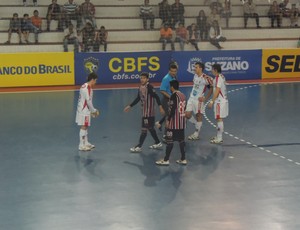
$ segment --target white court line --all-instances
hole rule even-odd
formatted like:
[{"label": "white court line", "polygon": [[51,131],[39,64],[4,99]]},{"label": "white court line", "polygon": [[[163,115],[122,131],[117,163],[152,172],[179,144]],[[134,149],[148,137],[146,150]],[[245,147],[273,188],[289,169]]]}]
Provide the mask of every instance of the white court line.
[{"label": "white court line", "polygon": [[[260,149],[262,151],[269,153],[271,153],[273,156],[280,157],[280,158],[292,163],[296,164],[296,165],[300,166],[300,162],[295,161],[289,158],[287,158],[281,154],[276,153],[264,148],[245,140],[235,136],[233,134],[229,133],[226,131],[224,134],[234,138],[235,139],[245,143],[252,146],[252,147]],[[206,108],[208,104],[211,101],[208,101],[205,105],[205,107],[204,116],[208,123],[215,127],[217,126],[211,121],[209,119],[206,114]],[[237,89],[235,89],[233,90],[227,92],[230,93],[240,90],[242,90],[254,87],[261,86],[259,85],[250,85]],[[274,83],[265,83],[267,84],[263,84],[263,85],[272,84]]]}]

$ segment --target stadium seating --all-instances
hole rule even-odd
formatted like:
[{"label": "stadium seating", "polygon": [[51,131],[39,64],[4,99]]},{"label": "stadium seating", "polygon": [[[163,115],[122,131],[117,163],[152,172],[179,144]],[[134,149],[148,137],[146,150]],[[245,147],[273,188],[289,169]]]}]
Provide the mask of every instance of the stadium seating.
[{"label": "stadium seating", "polygon": [[[161,45],[158,41],[159,37],[159,29],[161,25],[161,21],[158,17],[158,4],[162,0],[150,0],[150,4],[153,6],[156,17],[155,22],[155,29],[151,31],[143,31],[142,20],[138,17],[139,13],[139,6],[144,0],[100,0],[102,1],[91,0],[96,6],[96,10],[97,26],[103,25],[109,30],[108,47],[108,51],[138,51],[161,50]],[[299,37],[299,29],[289,27],[289,19],[284,18],[282,29],[270,28],[270,19],[266,16],[269,8],[269,4],[267,0],[261,1],[255,1],[257,5],[260,21],[261,29],[257,29],[253,19],[249,19],[247,29],[243,29],[243,20],[242,5],[240,0],[232,0],[232,16],[229,23],[229,28],[224,28],[225,24],[224,18],[222,20],[223,34],[228,40],[222,45],[226,49],[250,49],[273,48],[294,48]],[[33,8],[31,0],[27,0],[29,5],[25,8],[22,4],[22,0],[2,0],[0,3],[0,11],[1,15],[0,24],[0,52],[4,53],[11,52],[58,52],[63,50],[62,46],[63,32],[59,32],[55,31],[57,22],[52,20],[50,32],[43,31],[39,36],[40,44],[19,45],[17,35],[13,34],[10,45],[3,44],[7,39],[7,32],[9,20],[14,12],[18,13],[21,18],[25,12],[31,15],[35,9],[39,10],[41,17],[45,18],[48,6],[52,0],[38,0],[38,6]],[[209,6],[204,4],[204,0],[200,1],[190,0],[180,0],[185,6],[186,25],[196,22],[196,18],[200,9],[204,9],[207,16],[210,12]],[[211,50],[216,49],[208,42],[199,42],[199,46],[200,50]],[[194,50],[193,46],[187,45],[185,50]],[[63,4],[68,0],[57,0],[59,4]],[[43,22],[43,29],[46,30],[46,19]],[[84,0],[78,1],[74,1],[81,4]],[[33,34],[29,39],[33,42]],[[175,48],[179,50],[178,43]],[[169,0],[169,4],[174,2]]]}]

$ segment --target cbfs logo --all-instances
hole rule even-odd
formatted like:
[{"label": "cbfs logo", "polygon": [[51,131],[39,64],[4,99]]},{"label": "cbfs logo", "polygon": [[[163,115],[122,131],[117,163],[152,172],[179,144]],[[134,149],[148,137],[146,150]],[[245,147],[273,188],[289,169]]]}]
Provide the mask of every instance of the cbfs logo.
[{"label": "cbfs logo", "polygon": [[84,69],[87,74],[94,73],[92,72],[97,73],[97,72],[99,68],[99,60],[95,58],[91,57],[90,57],[86,59],[84,59]]},{"label": "cbfs logo", "polygon": [[188,63],[188,67],[187,70],[189,73],[194,74],[195,63],[200,62],[202,62],[201,58],[195,57],[193,58],[191,58]]}]

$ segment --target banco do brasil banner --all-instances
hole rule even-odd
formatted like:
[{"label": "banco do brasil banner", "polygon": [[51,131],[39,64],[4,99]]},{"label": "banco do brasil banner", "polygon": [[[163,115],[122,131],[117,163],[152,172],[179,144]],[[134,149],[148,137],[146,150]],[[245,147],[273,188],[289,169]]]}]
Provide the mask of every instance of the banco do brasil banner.
[{"label": "banco do brasil banner", "polygon": [[205,63],[205,70],[204,72],[211,75],[211,68],[214,63],[218,63],[222,65],[222,70],[227,80],[236,80],[261,79],[261,62],[262,50],[236,51],[221,51],[178,51],[174,52],[170,51],[150,52],[118,53],[81,53],[75,54],[75,83],[78,85],[83,84],[86,80],[87,75],[91,72],[97,73],[99,77],[98,83],[108,84],[129,83],[135,83],[139,82],[139,74],[142,72],[149,72],[151,82],[160,82],[164,76],[168,73],[168,69],[170,61],[175,61],[179,64],[178,80],[182,82],[187,82],[192,81],[194,74],[194,64],[199,61]]},{"label": "banco do brasil banner", "polygon": [[19,53],[17,54],[0,54],[0,86],[3,87],[30,86],[45,86],[68,85],[74,85],[74,53]]}]

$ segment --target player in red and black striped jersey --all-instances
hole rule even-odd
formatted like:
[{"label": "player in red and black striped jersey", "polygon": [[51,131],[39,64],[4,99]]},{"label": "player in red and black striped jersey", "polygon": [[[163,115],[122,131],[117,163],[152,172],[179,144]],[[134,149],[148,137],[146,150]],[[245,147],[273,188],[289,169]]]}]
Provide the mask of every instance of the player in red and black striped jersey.
[{"label": "player in red and black striped jersey", "polygon": [[166,141],[167,141],[166,153],[165,158],[155,162],[158,165],[169,165],[169,159],[173,146],[174,141],[178,141],[179,143],[181,154],[181,159],[176,161],[179,165],[180,164],[186,165],[187,163],[185,156],[185,138],[186,118],[185,114],[186,104],[186,98],[184,94],[179,91],[179,83],[176,79],[170,82],[172,94],[170,98],[169,109],[169,114],[167,118],[167,124],[166,122],[167,132],[167,137]]},{"label": "player in red and black striped jersey", "polygon": [[142,150],[141,148],[147,135],[147,131],[148,129],[155,142],[154,144],[149,147],[153,149],[158,149],[162,147],[162,144],[158,138],[157,134],[154,128],[155,122],[155,100],[159,106],[160,111],[163,116],[164,112],[159,96],[156,94],[155,90],[151,84],[149,84],[149,74],[144,72],[140,74],[140,78],[141,84],[139,88],[137,96],[133,102],[129,105],[125,107],[124,111],[127,112],[135,105],[140,101],[141,102],[142,116],[142,128],[140,137],[139,144],[129,150],[132,152],[141,152]]}]

